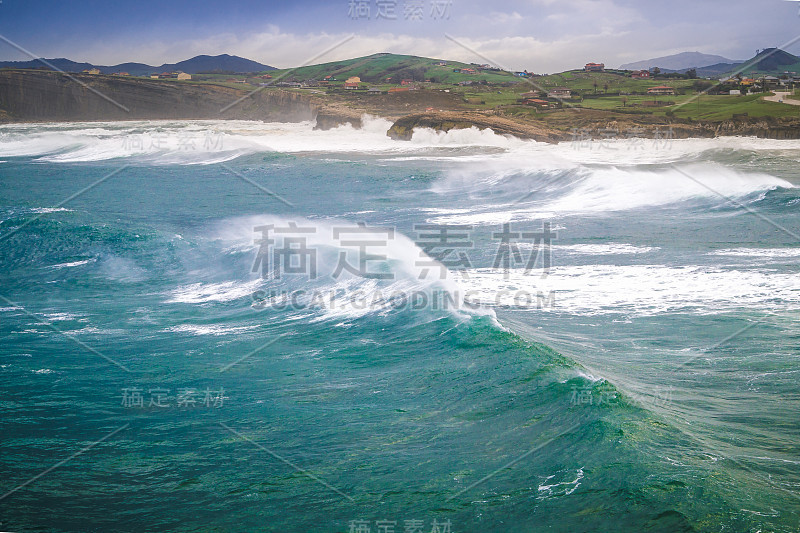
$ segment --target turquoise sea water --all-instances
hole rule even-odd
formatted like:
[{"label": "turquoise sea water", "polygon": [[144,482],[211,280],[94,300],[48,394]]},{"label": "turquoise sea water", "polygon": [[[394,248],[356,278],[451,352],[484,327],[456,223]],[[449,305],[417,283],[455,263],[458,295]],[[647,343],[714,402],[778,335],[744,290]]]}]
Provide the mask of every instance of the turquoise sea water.
[{"label": "turquoise sea water", "polygon": [[[454,531],[797,531],[800,526],[800,366],[798,362],[800,142],[734,139],[544,145],[472,131],[418,132],[410,143],[386,138],[386,123],[373,118],[363,130],[313,131],[312,125],[238,122],[148,122],[3,126],[0,130],[0,400],[0,528],[4,531]],[[275,259],[292,256],[291,268],[275,270]],[[458,237],[442,241],[443,226]]]}]

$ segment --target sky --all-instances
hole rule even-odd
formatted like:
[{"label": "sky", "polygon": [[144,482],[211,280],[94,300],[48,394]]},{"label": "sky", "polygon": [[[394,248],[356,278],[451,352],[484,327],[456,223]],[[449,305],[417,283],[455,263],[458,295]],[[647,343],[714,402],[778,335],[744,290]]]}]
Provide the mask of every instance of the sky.
[{"label": "sky", "polygon": [[105,66],[131,61],[158,65],[180,61],[201,54],[233,54],[281,68],[332,61],[384,52],[493,64],[508,69],[548,73],[579,67],[588,62],[603,62],[609,67],[686,51],[698,51],[738,60],[750,59],[758,49],[780,46],[800,56],[800,0],[541,0],[314,0],[268,1],[139,0],[126,2],[91,0],[0,0],[0,60],[30,60],[20,48],[38,57],[63,57]]}]

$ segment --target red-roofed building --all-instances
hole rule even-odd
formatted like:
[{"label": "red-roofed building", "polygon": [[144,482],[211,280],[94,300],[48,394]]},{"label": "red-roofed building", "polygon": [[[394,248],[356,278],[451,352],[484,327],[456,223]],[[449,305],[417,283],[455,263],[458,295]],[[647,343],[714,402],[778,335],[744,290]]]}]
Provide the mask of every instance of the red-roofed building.
[{"label": "red-roofed building", "polygon": [[634,79],[649,79],[650,77],[650,72],[647,70],[640,70],[638,71],[634,71],[630,76]]},{"label": "red-roofed building", "polygon": [[587,63],[585,66],[585,71],[590,72],[603,72],[605,67],[605,65],[601,63],[600,64],[596,63]]}]

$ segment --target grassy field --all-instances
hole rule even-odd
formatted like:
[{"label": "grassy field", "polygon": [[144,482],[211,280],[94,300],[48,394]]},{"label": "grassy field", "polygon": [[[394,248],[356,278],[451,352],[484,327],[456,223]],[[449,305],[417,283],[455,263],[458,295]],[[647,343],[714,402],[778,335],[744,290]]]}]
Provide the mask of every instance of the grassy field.
[{"label": "grassy field", "polygon": [[608,86],[608,91],[613,93],[624,92],[630,93],[637,92],[646,92],[648,88],[660,85],[667,85],[679,90],[692,87],[697,80],[670,79],[666,80],[642,80],[634,79],[629,76],[608,72],[585,72],[581,70],[575,70],[562,73],[533,78],[531,82],[545,89],[556,87],[568,87],[574,91],[585,93],[595,93],[594,85],[596,82],[598,95],[606,91],[604,87]]},{"label": "grassy field", "polygon": [[[604,96],[571,100],[571,104],[578,107],[608,111],[617,111],[627,113],[644,113],[656,116],[665,116],[670,111],[676,118],[715,121],[730,119],[735,115],[746,114],[751,117],[796,117],[800,115],[800,108],[763,100],[763,94],[739,96],[719,95],[698,95],[693,92],[689,94],[668,96],[631,95],[616,96]],[[524,83],[511,88],[485,87],[469,87],[462,89],[467,108],[477,109],[502,107],[506,112],[520,113],[524,106],[518,106],[520,93],[536,89]],[[656,100],[663,103],[671,104],[661,107],[652,107],[645,105]],[[575,85],[567,84],[570,88],[575,89]]]},{"label": "grassy field", "polygon": [[457,68],[467,68],[472,66],[464,63],[448,61],[446,66],[436,66],[440,60],[414,56],[390,54],[376,54],[370,56],[291,69],[275,70],[268,73],[275,78],[282,76],[287,80],[295,79],[299,81],[310,79],[322,80],[326,75],[332,75],[340,81],[352,76],[358,76],[366,83],[374,83],[383,82],[388,76],[397,76],[422,81],[426,79],[434,79],[438,83],[452,84],[460,81],[471,80],[499,83],[517,80],[512,74],[507,72],[488,72],[471,75],[452,72]]},{"label": "grassy field", "polygon": [[663,116],[671,112],[678,118],[700,120],[717,121],[729,119],[736,115],[746,114],[751,117],[795,117],[800,116],[800,109],[780,103],[763,101],[763,94],[741,96],[715,95],[691,95],[659,96],[658,100],[664,102],[674,102],[672,106],[651,108],[645,107],[639,107],[635,105],[654,100],[654,96],[628,96],[626,104],[623,108],[622,97],[606,97],[594,99],[586,99],[581,103],[582,107],[607,110],[638,110],[650,112],[657,116]]},{"label": "grassy field", "polygon": [[[696,98],[673,112],[676,117],[715,121],[730,119],[734,115],[746,114],[750,117],[800,117],[800,107],[773,102],[763,101],[763,95],[757,94],[742,96],[714,96],[704,95]],[[666,110],[659,110],[659,113],[666,113]]]},{"label": "grassy field", "polygon": [[691,97],[682,95],[672,96],[664,95],[660,96],[638,95],[630,95],[628,96],[605,96],[597,98],[587,98],[580,102],[581,107],[593,109],[614,110],[632,110],[645,109],[649,111],[655,111],[663,108],[649,107],[645,107],[646,103],[657,102],[678,104],[689,99]]}]

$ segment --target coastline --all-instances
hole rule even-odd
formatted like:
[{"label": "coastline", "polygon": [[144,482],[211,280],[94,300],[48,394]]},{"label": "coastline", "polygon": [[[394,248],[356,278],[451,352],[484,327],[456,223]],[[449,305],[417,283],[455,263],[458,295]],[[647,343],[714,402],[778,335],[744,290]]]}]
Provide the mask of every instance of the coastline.
[{"label": "coastline", "polygon": [[315,129],[326,130],[345,124],[360,128],[365,114],[393,121],[386,134],[394,140],[409,140],[415,128],[430,128],[437,131],[472,128],[490,129],[496,133],[540,142],[555,143],[568,140],[595,141],[623,138],[705,138],[737,136],[777,139],[800,139],[800,117],[782,118],[741,116],[719,121],[701,121],[583,108],[567,108],[532,114],[509,114],[500,109],[473,109],[455,94],[439,90],[419,90],[396,94],[321,94],[267,87],[250,90],[219,85],[99,76],[31,70],[1,70],[0,75],[0,124],[145,120],[256,120],[278,122],[316,121]]},{"label": "coastline", "polygon": [[474,127],[480,129],[491,128],[495,133],[544,142],[559,142],[567,140],[599,141],[623,138],[673,139],[734,137],[752,137],[785,140],[800,139],[800,119],[769,119],[749,118],[716,122],[697,122],[691,123],[674,121],[650,122],[617,119],[613,117],[590,120],[575,120],[575,126],[567,130],[554,128],[513,118],[481,115],[466,113],[437,113],[410,115],[397,120],[387,134],[394,139],[409,140],[415,127],[426,127],[438,131]]}]

